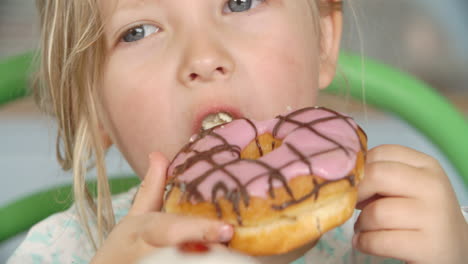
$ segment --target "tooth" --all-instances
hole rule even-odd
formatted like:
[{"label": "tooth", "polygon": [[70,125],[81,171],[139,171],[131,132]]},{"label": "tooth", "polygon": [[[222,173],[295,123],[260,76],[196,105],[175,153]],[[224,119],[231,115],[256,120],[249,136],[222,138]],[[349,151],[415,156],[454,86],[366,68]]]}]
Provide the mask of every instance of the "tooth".
[{"label": "tooth", "polygon": [[220,113],[212,114],[211,114],[205,117],[202,122],[202,129],[205,130],[209,129],[216,126],[226,123],[231,122],[233,119],[231,115],[227,113],[223,112],[218,112]]},{"label": "tooth", "polygon": [[232,121],[233,119],[231,115],[227,113],[223,112],[219,112],[221,113],[218,113],[218,117],[224,122],[222,123],[227,123]]}]

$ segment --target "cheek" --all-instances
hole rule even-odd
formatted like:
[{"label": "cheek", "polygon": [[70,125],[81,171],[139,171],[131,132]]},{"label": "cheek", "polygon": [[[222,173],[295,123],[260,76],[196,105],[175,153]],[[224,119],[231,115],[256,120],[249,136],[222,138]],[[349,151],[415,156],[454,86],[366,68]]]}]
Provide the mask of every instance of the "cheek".
[{"label": "cheek", "polygon": [[263,88],[250,91],[249,96],[256,98],[255,102],[252,102],[251,109],[261,105],[264,113],[259,113],[260,118],[285,111],[288,106],[298,108],[315,104],[316,97],[318,90],[318,74],[319,72],[317,54],[317,47],[315,38],[310,37],[311,33],[306,31],[310,29],[312,32],[312,27],[299,26],[287,23],[285,19],[282,23],[277,21],[272,27],[274,30],[262,33],[250,46],[255,47],[249,55],[244,57],[247,67],[247,74],[255,85]]},{"label": "cheek", "polygon": [[[152,76],[140,67],[133,65],[127,65],[116,60],[110,64],[105,73],[105,77],[104,84],[101,90],[101,97],[105,108],[111,121],[124,128],[126,124],[135,122],[134,116],[145,119],[154,111],[154,106],[160,106],[164,110],[164,100],[160,99],[168,96],[163,89],[157,89],[159,83],[152,79],[144,76]],[[119,65],[117,68],[112,65]]]},{"label": "cheek", "polygon": [[105,126],[112,139],[130,164],[139,175],[144,175],[147,158],[147,154],[157,149],[164,151],[163,147],[157,147],[152,144],[152,140],[156,134],[163,136],[169,133],[167,130],[171,127],[168,123],[168,118],[161,118],[169,115],[170,106],[168,98],[171,96],[168,89],[162,89],[167,86],[165,80],[156,77],[145,69],[155,69],[155,66],[150,67],[145,63],[139,64],[126,63],[118,58],[111,58],[105,69],[103,83],[103,85],[100,90],[100,97],[102,108],[105,118]]},{"label": "cheek", "polygon": [[292,43],[289,42],[280,37],[275,41],[268,45],[265,45],[253,63],[258,70],[258,74],[262,76],[262,80],[268,81],[269,86],[275,91],[272,92],[282,91],[286,88],[301,91],[316,89],[318,82],[318,68],[314,58],[303,44],[298,42]]}]

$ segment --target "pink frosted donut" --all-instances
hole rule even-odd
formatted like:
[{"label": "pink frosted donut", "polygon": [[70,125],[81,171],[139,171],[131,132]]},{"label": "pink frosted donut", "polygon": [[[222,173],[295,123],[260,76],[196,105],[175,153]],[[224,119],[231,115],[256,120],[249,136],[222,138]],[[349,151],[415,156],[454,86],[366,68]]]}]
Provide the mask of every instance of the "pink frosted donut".
[{"label": "pink frosted donut", "polygon": [[[195,135],[191,140],[174,158],[168,169],[168,179],[165,211],[221,219],[236,226],[236,235],[230,246],[250,254],[261,255],[288,251],[318,237],[323,233],[346,220],[354,208],[357,184],[361,178],[361,172],[367,146],[365,134],[350,117],[325,108],[313,107],[301,109],[266,121],[256,121],[245,119],[238,119],[224,125],[218,126]],[[275,245],[266,247],[264,242],[259,245],[245,245],[247,235],[250,240],[254,235],[253,229],[258,228],[258,233],[269,228],[293,230],[308,221],[313,228],[305,228],[307,236],[299,235],[300,239],[294,238],[292,242],[287,239],[273,239]]]}]

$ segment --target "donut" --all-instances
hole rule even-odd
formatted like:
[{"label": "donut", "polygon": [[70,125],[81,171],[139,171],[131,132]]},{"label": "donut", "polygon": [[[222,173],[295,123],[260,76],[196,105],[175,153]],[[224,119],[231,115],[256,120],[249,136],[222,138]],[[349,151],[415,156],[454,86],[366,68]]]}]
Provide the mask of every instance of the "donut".
[{"label": "donut", "polygon": [[197,264],[201,263],[206,264],[219,264],[221,259],[223,264],[259,264],[259,262],[253,258],[226,248],[227,247],[222,246],[197,242],[186,242],[177,246],[161,248],[150,254],[138,262],[138,264],[158,264],[162,263],[179,264]]},{"label": "donut", "polygon": [[167,173],[168,177],[163,209],[166,212],[221,220],[234,226],[234,235],[228,246],[243,253],[256,256],[273,255],[285,253],[317,240],[326,232],[342,224],[352,216],[357,199],[357,187],[363,176],[363,170],[367,149],[367,136],[351,117],[323,107],[309,107],[287,113],[270,120],[258,121],[242,118],[202,131],[191,138],[189,143],[182,148],[170,163]]}]

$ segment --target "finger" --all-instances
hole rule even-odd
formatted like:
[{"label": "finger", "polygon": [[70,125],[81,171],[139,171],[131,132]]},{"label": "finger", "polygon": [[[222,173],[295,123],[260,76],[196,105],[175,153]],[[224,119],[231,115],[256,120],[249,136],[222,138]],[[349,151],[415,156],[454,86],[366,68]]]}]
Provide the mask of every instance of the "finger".
[{"label": "finger", "polygon": [[141,235],[144,241],[145,241],[149,244],[159,247],[164,246],[173,246],[185,242],[197,241],[198,242],[226,242],[231,241],[234,231],[232,226],[219,221],[203,218],[184,216],[174,214],[160,213],[154,213],[152,220],[147,222],[142,234]]},{"label": "finger", "polygon": [[440,167],[438,162],[432,157],[426,154],[410,148],[404,146],[398,145],[381,145],[370,150],[367,154],[366,159],[368,163],[376,162],[381,161],[391,161],[403,163],[419,168],[435,168],[436,166]]},{"label": "finger", "polygon": [[382,161],[369,163],[365,166],[364,178],[360,183],[358,190],[358,201],[360,203],[377,195],[384,196],[393,196],[413,198],[421,196],[420,195],[421,188],[425,188],[424,183],[431,182],[430,177],[426,176],[427,172],[421,169],[399,162]]},{"label": "finger", "polygon": [[408,262],[416,261],[418,256],[415,255],[422,253],[420,245],[422,245],[425,238],[421,232],[408,230],[384,230],[380,231],[362,232],[356,234],[353,238],[353,246],[363,253],[371,255],[402,260]]},{"label": "finger", "polygon": [[355,232],[362,232],[397,229],[403,230],[416,230],[420,229],[421,223],[426,219],[423,204],[417,200],[406,198],[381,198],[376,200],[364,207],[355,225]]},{"label": "finger", "polygon": [[166,172],[169,161],[160,153],[151,153],[149,157],[149,168],[147,173],[140,186],[131,209],[129,213],[131,215],[137,215],[161,210],[166,177]]}]

